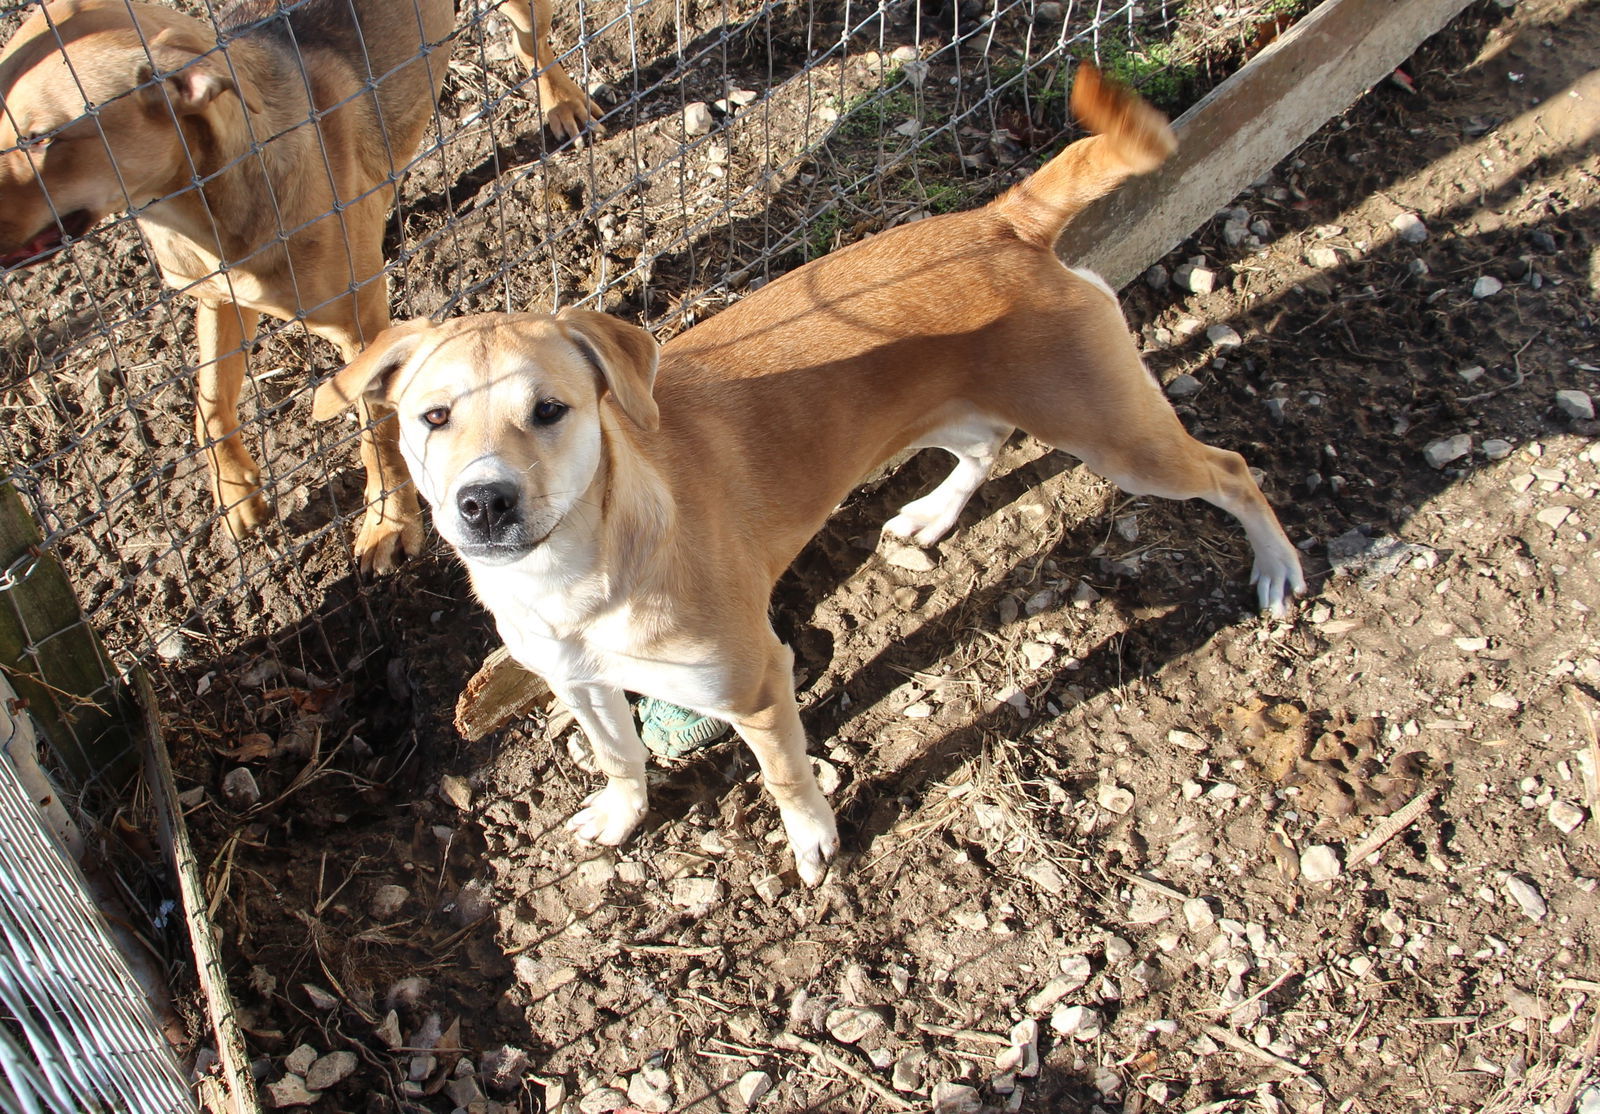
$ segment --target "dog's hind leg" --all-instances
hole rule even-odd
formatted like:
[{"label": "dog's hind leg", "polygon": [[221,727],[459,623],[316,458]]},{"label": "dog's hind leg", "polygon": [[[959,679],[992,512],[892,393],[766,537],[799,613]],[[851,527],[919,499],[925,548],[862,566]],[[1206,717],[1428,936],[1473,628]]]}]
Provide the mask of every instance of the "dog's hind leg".
[{"label": "dog's hind leg", "polygon": [[938,447],[956,456],[956,465],[944,481],[933,491],[905,505],[883,528],[884,533],[925,546],[934,544],[952,530],[969,499],[989,477],[998,453],[1014,426],[973,413],[968,417],[941,426],[918,440],[912,448]]},{"label": "dog's hind leg", "polygon": [[1079,305],[1089,320],[1079,320],[1076,335],[1085,338],[1073,357],[1077,365],[1069,373],[1041,368],[1018,378],[1031,385],[1025,405],[1018,394],[1009,402],[1025,431],[1079,459],[1131,495],[1149,494],[1177,500],[1202,498],[1235,516],[1242,524],[1256,556],[1252,575],[1261,608],[1275,615],[1285,614],[1290,596],[1306,589],[1299,558],[1240,454],[1199,443],[1187,432],[1160,388],[1144,367],[1114,299],[1107,297]]},{"label": "dog's hind leg", "polygon": [[834,815],[820,788],[806,752],[806,740],[793,690],[793,653],[770,632],[767,664],[748,711],[727,716],[755,754],[762,772],[763,782],[777,804],[801,879],[809,887],[820,883],[839,847]]},{"label": "dog's hind leg", "polygon": [[566,826],[579,840],[610,846],[621,845],[644,818],[647,809],[646,750],[633,723],[632,711],[622,690],[594,683],[562,684],[550,682],[551,690],[574,715],[591,745],[595,763],[607,778],[607,784],[584,801],[584,807],[567,821]]},{"label": "dog's hind leg", "polygon": [[196,437],[210,467],[213,495],[234,538],[250,535],[271,516],[262,492],[259,468],[245,444],[240,428],[238,405],[246,372],[244,346],[247,333],[253,333],[258,317],[231,302],[201,300],[195,317],[200,361],[196,377]]}]

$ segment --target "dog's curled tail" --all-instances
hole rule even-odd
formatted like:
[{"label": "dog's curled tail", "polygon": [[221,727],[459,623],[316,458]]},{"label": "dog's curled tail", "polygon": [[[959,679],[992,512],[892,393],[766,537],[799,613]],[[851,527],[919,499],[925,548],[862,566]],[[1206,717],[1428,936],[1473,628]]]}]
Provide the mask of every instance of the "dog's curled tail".
[{"label": "dog's curled tail", "polygon": [[1011,224],[1021,239],[1050,249],[1066,225],[1091,202],[1113,190],[1129,177],[1156,169],[1176,148],[1177,142],[1165,116],[1127,88],[1103,77],[1097,68],[1086,61],[1078,66],[1070,103],[1074,116],[1094,134],[1071,144],[1054,159],[992,203],[995,211]]}]

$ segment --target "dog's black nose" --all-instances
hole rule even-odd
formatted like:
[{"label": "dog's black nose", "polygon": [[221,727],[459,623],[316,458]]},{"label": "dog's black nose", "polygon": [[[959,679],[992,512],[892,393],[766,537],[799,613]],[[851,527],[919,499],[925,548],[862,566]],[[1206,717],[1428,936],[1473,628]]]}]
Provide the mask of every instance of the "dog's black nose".
[{"label": "dog's black nose", "polygon": [[461,489],[457,496],[457,508],[462,525],[479,538],[490,540],[504,528],[517,522],[518,488],[509,482],[494,482],[474,485]]}]

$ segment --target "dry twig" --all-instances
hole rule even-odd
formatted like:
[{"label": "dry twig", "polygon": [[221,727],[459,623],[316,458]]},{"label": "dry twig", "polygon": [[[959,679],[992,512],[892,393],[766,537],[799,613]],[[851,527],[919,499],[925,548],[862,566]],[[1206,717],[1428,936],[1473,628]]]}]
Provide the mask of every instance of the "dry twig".
[{"label": "dry twig", "polygon": [[1347,863],[1347,868],[1355,868],[1363,863],[1403,830],[1411,825],[1423,814],[1436,791],[1434,787],[1429,787],[1380,823],[1371,836],[1351,850]]},{"label": "dry twig", "polygon": [[1315,1083],[1307,1069],[1256,1045],[1233,1031],[1218,1025],[1207,1023],[1200,1026],[1201,1030],[1213,1039],[1235,1051],[1286,1071],[1295,1076],[1307,1079]]},{"label": "dry twig", "polygon": [[869,1089],[882,1101],[899,1110],[912,1110],[916,1107],[872,1077],[831,1051],[813,1042],[789,1033],[778,1033],[773,1042],[779,1048],[793,1052],[802,1052],[822,1061]]}]

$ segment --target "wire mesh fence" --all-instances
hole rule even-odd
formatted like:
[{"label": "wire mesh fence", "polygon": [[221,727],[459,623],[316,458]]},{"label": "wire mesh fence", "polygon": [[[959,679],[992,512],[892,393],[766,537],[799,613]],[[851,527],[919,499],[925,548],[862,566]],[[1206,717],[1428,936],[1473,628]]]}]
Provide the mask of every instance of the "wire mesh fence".
[{"label": "wire mesh fence", "polygon": [[[588,304],[644,323],[664,339],[772,277],[855,238],[990,197],[1062,141],[1072,58],[1091,55],[1161,98],[1182,97],[1211,58],[1245,50],[1276,4],[1250,0],[1200,10],[1105,0],[782,0],[590,0],[555,4],[551,58],[540,55],[540,9],[470,0],[456,13],[438,0],[249,0],[226,8],[188,1],[166,9],[99,0],[74,6],[0,8],[0,33],[11,42],[0,65],[0,289],[0,455],[39,537],[11,547],[0,593],[31,576],[42,556],[61,564],[105,649],[72,687],[77,705],[102,708],[120,697],[120,670],[141,662],[174,697],[188,702],[215,682],[207,664],[240,647],[292,645],[330,670],[352,669],[380,649],[391,582],[361,574],[390,563],[371,542],[375,529],[392,551],[436,548],[402,534],[404,478],[368,431],[364,482],[355,447],[365,433],[353,414],[324,425],[311,420],[310,389],[391,319]],[[20,634],[13,667],[51,687],[43,648],[70,631],[33,629],[12,600]],[[79,793],[110,765],[59,760]],[[598,115],[578,139],[562,135],[562,110],[589,111]],[[550,83],[553,64],[565,68],[577,90]],[[298,674],[307,691],[338,681]]]}]

